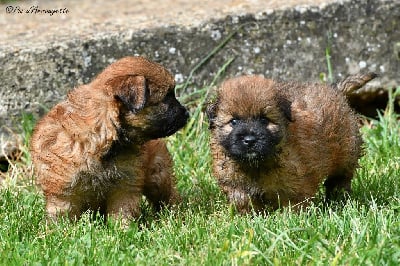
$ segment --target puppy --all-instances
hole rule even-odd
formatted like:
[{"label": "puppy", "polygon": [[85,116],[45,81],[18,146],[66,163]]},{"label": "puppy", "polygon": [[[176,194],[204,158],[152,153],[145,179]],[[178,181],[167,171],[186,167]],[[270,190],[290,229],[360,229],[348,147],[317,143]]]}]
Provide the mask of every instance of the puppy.
[{"label": "puppy", "polygon": [[228,80],[222,84],[217,93],[217,100],[208,106],[207,111],[211,133],[210,141],[213,160],[213,172],[221,188],[239,212],[248,212],[252,207],[256,210],[271,210],[290,205],[300,208],[307,205],[309,199],[313,198],[319,186],[325,179],[326,195],[329,200],[340,190],[350,191],[352,178],[361,153],[361,141],[356,116],[348,105],[345,95],[363,85],[376,76],[372,74],[351,76],[332,87],[319,84],[303,84],[292,82],[278,82],[258,76],[242,76]]},{"label": "puppy", "polygon": [[66,100],[58,104],[36,125],[31,141],[31,154],[35,172],[46,199],[46,209],[48,216],[54,218],[60,215],[66,215],[72,218],[79,218],[82,213],[87,210],[99,211],[107,216],[120,217],[126,220],[136,217],[140,214],[140,201],[143,193],[157,210],[162,204],[173,203],[178,196],[172,171],[172,161],[164,142],[158,139],[172,134],[184,126],[188,118],[188,111],[176,100],[174,91],[175,83],[171,74],[163,67],[142,57],[126,57],[110,65],[90,83],[76,88],[69,92]]}]

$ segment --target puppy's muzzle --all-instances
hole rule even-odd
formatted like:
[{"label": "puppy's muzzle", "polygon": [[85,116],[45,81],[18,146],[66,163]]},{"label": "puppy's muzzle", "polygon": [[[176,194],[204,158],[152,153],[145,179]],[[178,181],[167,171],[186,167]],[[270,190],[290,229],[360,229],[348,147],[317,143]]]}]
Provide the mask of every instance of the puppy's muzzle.
[{"label": "puppy's muzzle", "polygon": [[169,136],[173,134],[186,125],[189,117],[189,113],[185,107],[181,105],[175,97],[171,95],[166,98],[163,103],[167,108],[163,113],[153,118],[152,122],[153,126],[148,135],[152,138],[160,138]]},{"label": "puppy's muzzle", "polygon": [[248,120],[236,122],[233,126],[232,131],[222,139],[221,143],[229,155],[236,160],[249,162],[250,161],[261,161],[269,158],[273,156],[276,150],[275,147],[279,142],[281,138],[280,138],[279,134],[274,133],[267,129],[266,125],[258,119],[250,119]]},{"label": "puppy's muzzle", "polygon": [[163,127],[162,126],[165,136],[168,136],[173,134],[180,129],[185,126],[189,117],[189,113],[185,107],[181,105],[177,100],[176,102],[180,105],[176,105],[168,111],[167,110],[168,114],[167,116],[169,121],[166,121]]}]

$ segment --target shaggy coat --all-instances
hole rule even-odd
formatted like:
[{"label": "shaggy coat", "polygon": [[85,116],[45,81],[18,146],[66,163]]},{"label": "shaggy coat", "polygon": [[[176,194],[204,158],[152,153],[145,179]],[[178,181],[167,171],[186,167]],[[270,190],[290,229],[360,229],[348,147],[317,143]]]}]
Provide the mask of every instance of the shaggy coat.
[{"label": "shaggy coat", "polygon": [[77,218],[86,210],[99,211],[104,214],[126,218],[137,217],[140,213],[139,204],[143,193],[157,209],[164,203],[173,203],[178,196],[172,171],[172,161],[164,142],[156,139],[171,135],[186,124],[188,116],[187,110],[176,100],[174,93],[175,82],[171,74],[163,67],[142,57],[126,57],[110,65],[90,83],[76,88],[69,92],[66,100],[59,103],[36,124],[31,142],[31,153],[35,172],[46,199],[46,211],[51,218],[64,213],[72,218]]},{"label": "shaggy coat", "polygon": [[368,75],[352,76],[333,87],[319,84],[305,84],[294,82],[278,82],[258,76],[242,76],[225,81],[219,88],[216,101],[208,106],[207,112],[211,131],[211,148],[213,159],[213,172],[221,188],[227,195],[230,202],[234,203],[239,211],[248,212],[252,207],[256,210],[274,209],[290,205],[297,207],[306,206],[309,199],[313,198],[322,182],[325,181],[327,199],[333,197],[340,190],[350,191],[352,178],[361,154],[361,139],[356,116],[349,106],[344,95],[367,82],[375,76],[369,73]]}]

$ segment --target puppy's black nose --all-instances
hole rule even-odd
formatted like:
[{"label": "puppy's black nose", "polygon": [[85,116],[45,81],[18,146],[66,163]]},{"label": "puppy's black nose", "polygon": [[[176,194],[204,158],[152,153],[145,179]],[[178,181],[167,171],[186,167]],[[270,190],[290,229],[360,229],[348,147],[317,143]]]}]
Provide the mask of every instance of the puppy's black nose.
[{"label": "puppy's black nose", "polygon": [[250,146],[250,147],[254,145],[257,139],[256,138],[254,135],[248,135],[244,136],[242,140],[243,144],[247,145],[245,146]]}]

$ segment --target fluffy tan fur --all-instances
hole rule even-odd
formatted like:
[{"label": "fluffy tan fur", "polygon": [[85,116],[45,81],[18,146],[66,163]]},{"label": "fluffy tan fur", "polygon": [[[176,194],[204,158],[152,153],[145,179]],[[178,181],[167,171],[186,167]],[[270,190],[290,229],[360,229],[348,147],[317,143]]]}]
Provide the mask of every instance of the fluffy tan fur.
[{"label": "fluffy tan fur", "polygon": [[[167,95],[173,93],[175,84],[172,75],[163,67],[142,57],[126,57],[110,65],[90,83],[76,88],[69,93],[66,100],[58,104],[44,117],[36,125],[31,142],[31,153],[35,172],[46,199],[46,212],[51,217],[65,214],[72,218],[78,218],[86,210],[98,210],[106,215],[119,216],[129,219],[140,214],[139,205],[143,192],[157,209],[164,203],[172,203],[178,197],[172,172],[172,161],[163,141],[153,139],[172,134],[186,123],[187,113],[174,97],[170,102],[165,101]],[[173,107],[175,113],[166,120],[154,121],[156,117],[160,117]],[[161,129],[159,123],[179,123],[175,128]]]},{"label": "fluffy tan fur", "polygon": [[[294,82],[278,82],[258,76],[242,76],[225,81],[219,89],[216,101],[208,106],[211,134],[211,147],[213,159],[213,172],[221,188],[240,212],[248,212],[252,207],[256,210],[276,209],[290,204],[298,208],[306,206],[316,193],[320,184],[325,180],[327,197],[331,198],[340,190],[350,191],[352,178],[361,154],[361,140],[356,116],[347,103],[344,93],[354,89],[354,86],[361,86],[373,77],[362,79],[357,75],[338,84],[336,88],[319,84],[306,84]],[[230,136],[234,126],[231,121],[236,118],[246,122],[261,118],[267,121],[265,131],[279,141],[274,147],[273,155],[263,158],[252,159],[238,160],[232,157],[223,144],[227,139],[241,136]]]}]

